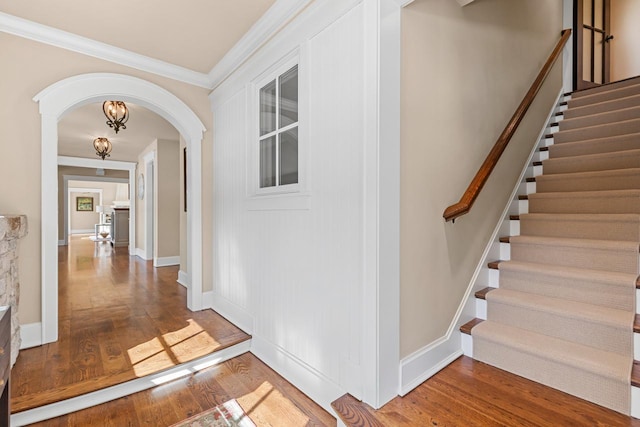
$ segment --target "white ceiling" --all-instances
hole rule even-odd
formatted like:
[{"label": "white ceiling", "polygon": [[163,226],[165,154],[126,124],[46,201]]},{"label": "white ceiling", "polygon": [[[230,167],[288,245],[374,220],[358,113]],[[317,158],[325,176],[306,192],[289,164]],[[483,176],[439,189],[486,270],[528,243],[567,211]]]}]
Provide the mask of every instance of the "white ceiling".
[{"label": "white ceiling", "polygon": [[[26,1],[4,1],[0,3],[1,12],[104,43],[197,72],[207,74],[273,4],[276,0],[189,0],[180,2],[165,0],[136,0],[132,2],[109,2],[93,0],[30,0]],[[130,161],[135,162],[140,152],[155,139],[179,140],[179,134],[176,129],[161,117],[142,107],[127,103],[131,113],[127,128],[116,135],[105,123],[106,119],[103,114],[101,104],[88,105],[72,111],[59,122],[59,134],[58,153],[63,156],[97,158],[92,143],[96,137],[106,137],[114,144],[110,160]]]},{"label": "white ceiling", "polygon": [[127,2],[109,2],[94,0],[26,0],[9,0],[0,2],[0,11],[91,39],[203,73],[208,73],[266,11],[276,0],[188,0],[184,1],[156,0],[138,0]]},{"label": "white ceiling", "polygon": [[106,123],[106,118],[103,113],[101,103],[96,103],[83,106],[69,113],[59,121],[58,134],[58,155],[88,158],[98,158],[93,147],[93,140],[98,137],[106,137],[112,142],[113,148],[109,160],[137,162],[139,153],[155,139],[165,139],[179,141],[179,133],[172,125],[160,116],[141,106],[129,103],[126,104],[130,112],[130,116],[125,129],[121,129],[117,135]]}]

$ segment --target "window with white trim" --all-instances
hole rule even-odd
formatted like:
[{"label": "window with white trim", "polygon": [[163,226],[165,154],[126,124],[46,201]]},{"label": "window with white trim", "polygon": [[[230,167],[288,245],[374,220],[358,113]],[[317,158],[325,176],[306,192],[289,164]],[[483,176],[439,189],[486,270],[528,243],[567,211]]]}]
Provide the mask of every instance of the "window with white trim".
[{"label": "window with white trim", "polygon": [[258,189],[289,188],[299,183],[299,162],[298,137],[299,133],[298,72],[298,65],[296,64],[259,88],[259,127],[258,148],[259,158]]}]

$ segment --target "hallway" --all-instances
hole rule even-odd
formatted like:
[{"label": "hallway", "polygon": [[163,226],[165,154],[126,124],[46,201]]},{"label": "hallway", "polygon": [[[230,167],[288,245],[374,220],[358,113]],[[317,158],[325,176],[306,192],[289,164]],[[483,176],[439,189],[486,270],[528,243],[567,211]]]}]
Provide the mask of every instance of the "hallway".
[{"label": "hallway", "polygon": [[249,339],[248,335],[211,310],[192,312],[186,308],[186,289],[176,282],[178,267],[153,268],[152,263],[128,255],[126,248],[113,248],[106,242],[95,243],[85,235],[72,236],[69,246],[60,246],[58,252],[59,278],[59,338],[57,342],[21,351],[12,372],[11,396],[12,414],[133,380],[218,351]]}]

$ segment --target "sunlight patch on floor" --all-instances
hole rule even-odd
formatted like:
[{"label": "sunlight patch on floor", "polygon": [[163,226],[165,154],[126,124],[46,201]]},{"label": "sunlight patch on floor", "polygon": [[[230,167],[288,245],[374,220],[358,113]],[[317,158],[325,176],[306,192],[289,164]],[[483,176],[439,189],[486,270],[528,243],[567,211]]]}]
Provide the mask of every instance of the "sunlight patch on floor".
[{"label": "sunlight patch on floor", "polygon": [[[311,420],[303,412],[269,382],[264,382],[254,391],[236,399],[241,406],[254,422],[258,425],[278,425],[305,426]],[[273,410],[277,408],[277,412]]]},{"label": "sunlight patch on floor", "polygon": [[196,322],[192,319],[188,319],[188,325],[184,328],[161,335],[127,350],[129,358],[136,376],[141,377],[197,358],[211,353],[220,347],[219,343],[214,339]]}]

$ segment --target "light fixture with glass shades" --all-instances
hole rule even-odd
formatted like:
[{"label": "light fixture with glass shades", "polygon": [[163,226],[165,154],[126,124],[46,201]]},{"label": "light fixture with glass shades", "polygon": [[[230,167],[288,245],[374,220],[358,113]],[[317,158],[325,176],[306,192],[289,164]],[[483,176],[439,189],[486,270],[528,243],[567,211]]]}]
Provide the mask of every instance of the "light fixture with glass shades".
[{"label": "light fixture with glass shades", "polygon": [[103,104],[103,111],[108,120],[106,123],[109,127],[113,128],[117,135],[120,128],[127,129],[125,124],[128,120],[129,116],[129,112],[127,107],[123,101],[105,101]]},{"label": "light fixture with glass shades", "polygon": [[110,157],[110,153],[112,150],[112,144],[108,139],[103,137],[99,137],[93,141],[93,145],[96,151],[96,154],[104,160],[106,157]]}]

